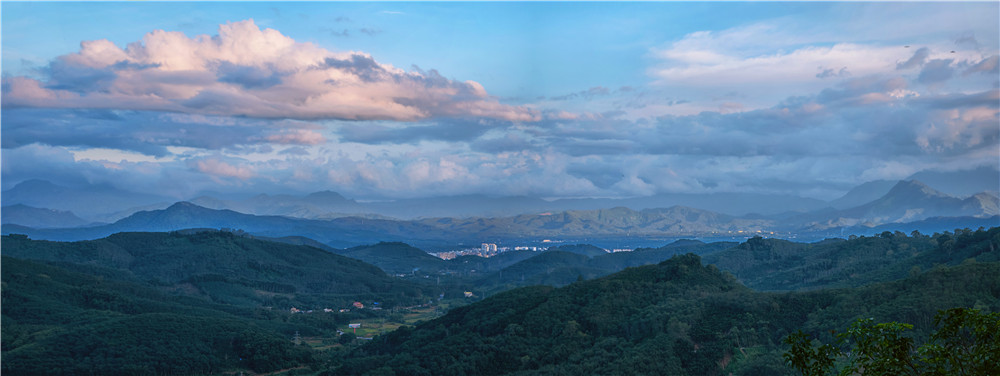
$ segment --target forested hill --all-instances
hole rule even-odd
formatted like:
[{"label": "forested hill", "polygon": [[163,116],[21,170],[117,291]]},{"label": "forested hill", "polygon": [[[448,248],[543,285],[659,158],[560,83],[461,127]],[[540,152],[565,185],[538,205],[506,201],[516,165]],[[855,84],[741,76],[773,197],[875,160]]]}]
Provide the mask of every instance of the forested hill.
[{"label": "forested hill", "polygon": [[756,290],[771,291],[803,290],[836,287],[855,287],[870,283],[897,280],[938,265],[956,265],[970,258],[984,263],[1000,261],[1000,228],[963,230],[925,235],[915,231],[908,235],[901,232],[884,232],[876,236],[863,236],[846,239],[829,239],[814,243],[802,243],[779,239],[755,237],[742,243],[728,242],[703,243],[689,240],[675,242],[659,248],[638,249],[631,252],[604,253],[591,257],[562,251],[577,249],[588,250],[588,246],[572,246],[556,247],[501,269],[477,281],[478,287],[490,292],[537,284],[564,286],[581,278],[588,279],[613,273],[631,266],[654,264],[678,254],[693,253],[703,256],[705,264],[715,264],[719,269],[732,273],[742,283]]},{"label": "forested hill", "polygon": [[831,239],[815,243],[802,243],[756,237],[727,250],[706,255],[704,261],[732,273],[748,286],[758,290],[769,291],[861,286],[869,283],[896,280],[939,265],[955,265],[970,259],[982,262],[1000,262],[1000,227],[975,230],[963,229],[926,236],[915,231],[908,235],[902,232],[886,232],[870,237],[852,237],[848,239]]},{"label": "forested hill", "polygon": [[872,317],[878,321],[897,320],[921,325],[925,337],[938,310],[956,307],[975,307],[991,311],[1000,311],[1000,263],[969,262],[953,268],[939,267],[905,280],[871,285],[863,288],[793,293],[761,293],[742,286],[731,276],[711,266],[703,266],[697,255],[682,255],[655,265],[632,268],[603,278],[575,283],[562,288],[537,286],[508,291],[472,305],[455,309],[441,318],[381,336],[334,365],[328,374],[485,375],[599,374],[604,375],[791,375],[781,355],[785,349],[781,339],[799,328],[820,336],[828,330],[841,328],[858,317]]},{"label": "forested hill", "polygon": [[330,305],[346,305],[357,299],[383,296],[406,303],[422,301],[422,296],[437,295],[433,292],[425,293],[416,285],[390,277],[377,267],[355,259],[338,255],[312,247],[263,241],[217,230],[192,233],[121,233],[93,241],[59,242],[31,240],[23,236],[13,235],[2,236],[2,251],[5,256],[61,263],[67,267],[78,264],[99,266],[126,272],[137,279],[172,288],[181,293],[206,297],[215,302],[241,305],[289,307],[314,302],[321,297]]},{"label": "forested hill", "polygon": [[[308,333],[322,329],[295,320],[275,321],[272,312],[211,303],[201,299],[173,295],[143,284],[68,270],[55,266],[3,256],[2,277],[2,322],[3,374],[44,375],[92,374],[99,375],[179,375],[216,374],[233,369],[266,372],[310,363],[313,355],[307,348],[294,346],[287,339],[296,329]],[[339,318],[332,316],[328,320],[335,323]]]},{"label": "forested hill", "polygon": [[433,256],[422,250],[413,247],[407,244],[398,242],[381,242],[373,245],[360,246],[334,251],[338,254],[360,260],[377,265],[387,273],[398,274],[410,273],[416,270],[422,270],[426,272],[436,272],[445,268],[446,264],[445,260]]}]

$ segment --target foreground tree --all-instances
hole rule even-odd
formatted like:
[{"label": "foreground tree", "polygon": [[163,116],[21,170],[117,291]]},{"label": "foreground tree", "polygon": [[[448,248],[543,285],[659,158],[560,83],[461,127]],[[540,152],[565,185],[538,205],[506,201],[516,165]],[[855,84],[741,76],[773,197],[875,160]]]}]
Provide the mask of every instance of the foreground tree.
[{"label": "foreground tree", "polygon": [[913,339],[904,335],[905,331],[913,329],[912,325],[896,322],[876,323],[871,319],[858,319],[845,332],[837,334],[835,343],[814,347],[812,337],[808,334],[798,331],[786,337],[785,342],[792,347],[784,355],[786,362],[806,376],[823,376],[835,371],[840,375],[958,375],[983,376],[1000,374],[1000,313],[984,313],[977,309],[955,308],[939,312],[935,319],[935,325],[940,328],[932,334],[928,342],[918,348],[914,347]]}]

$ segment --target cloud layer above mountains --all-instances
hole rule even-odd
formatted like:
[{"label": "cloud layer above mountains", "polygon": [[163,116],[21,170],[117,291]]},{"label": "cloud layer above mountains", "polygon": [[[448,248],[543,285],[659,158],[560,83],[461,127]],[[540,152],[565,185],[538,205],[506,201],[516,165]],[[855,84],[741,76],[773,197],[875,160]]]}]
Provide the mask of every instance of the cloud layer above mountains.
[{"label": "cloud layer above mountains", "polygon": [[[550,197],[633,196],[670,192],[742,191],[798,194],[829,199],[866,180],[903,178],[921,170],[946,171],[1000,165],[1000,61],[995,17],[969,26],[953,19],[928,29],[876,27],[889,35],[882,39],[835,22],[823,27],[767,20],[722,28],[688,31],[668,40],[651,41],[637,48],[647,63],[643,84],[613,80],[563,93],[541,92],[533,98],[508,98],[477,82],[477,77],[448,78],[451,73],[413,67],[406,70],[380,61],[380,57],[363,51],[339,51],[293,38],[251,20],[221,23],[215,36],[156,30],[124,46],[107,40],[81,41],[79,50],[58,55],[28,75],[3,74],[3,188],[38,177],[64,183],[106,183],[185,198],[203,191],[242,192],[304,192],[332,190],[360,198],[417,197],[472,193]],[[365,38],[394,38],[392,26],[381,26]],[[965,13],[976,13],[995,5],[973,4]],[[928,20],[934,12],[910,12]]]}]

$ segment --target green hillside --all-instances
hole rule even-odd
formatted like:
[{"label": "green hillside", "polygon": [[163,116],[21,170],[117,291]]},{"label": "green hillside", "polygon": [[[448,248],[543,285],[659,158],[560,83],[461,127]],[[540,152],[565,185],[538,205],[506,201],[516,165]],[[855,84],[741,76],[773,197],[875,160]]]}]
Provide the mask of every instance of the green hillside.
[{"label": "green hillside", "polygon": [[485,273],[498,271],[524,260],[537,256],[540,253],[533,251],[525,251],[512,251],[504,252],[488,258],[471,255],[466,255],[460,256],[448,261],[448,270],[461,272],[472,271],[481,272]]},{"label": "green hillside", "polygon": [[[885,232],[875,237],[853,237],[849,239],[830,239],[814,243],[801,243],[778,239],[752,238],[743,243],[725,242],[706,243],[690,240],[682,240],[657,248],[641,248],[631,252],[595,253],[596,247],[581,245],[556,247],[500,269],[487,276],[467,282],[489,292],[497,292],[516,287],[541,284],[560,287],[582,279],[590,279],[606,275],[631,267],[654,264],[679,254],[692,253],[703,255],[706,264],[715,264],[719,269],[732,273],[742,283],[754,289],[768,291],[784,291],[859,286],[870,283],[897,280],[938,265],[955,265],[968,259],[984,262],[1000,261],[1000,228],[974,230],[958,230],[930,235]],[[578,253],[563,252],[567,249]]]},{"label": "green hillside", "polygon": [[720,242],[706,243],[695,240],[686,240],[682,239],[657,248],[641,248],[628,252],[620,252],[600,255],[591,260],[592,265],[614,271],[621,270],[627,267],[656,264],[673,256],[690,253],[705,255],[731,248],[739,244],[735,242]]},{"label": "green hillside", "polygon": [[589,258],[584,255],[562,251],[555,251],[549,250],[515,264],[474,282],[479,286],[495,292],[506,290],[519,286],[543,285],[554,286],[563,286],[580,279],[590,279],[608,274],[613,271],[591,266]]},{"label": "green hillside", "polygon": [[[4,256],[2,260],[2,322],[3,374],[85,374],[116,375],[155,374],[214,374],[229,370],[248,370],[264,372],[311,363],[311,350],[294,346],[282,332],[294,326],[257,318],[252,310],[214,304],[201,299],[174,296],[140,284],[69,271],[58,267]],[[320,330],[307,325],[297,325],[304,330]]]},{"label": "green hillside", "polygon": [[[992,313],[1000,310],[1000,228],[923,235],[895,233],[809,243],[757,238],[741,243],[705,243],[687,240],[649,249],[591,256],[561,251],[514,252],[487,259],[466,256],[444,262],[404,243],[385,243],[336,251],[381,262],[395,272],[408,272],[404,278],[391,277],[374,265],[312,247],[270,242],[226,232],[121,233],[99,240],[67,243],[31,240],[19,235],[2,236],[2,371],[12,374],[220,374],[284,370],[282,374],[513,375],[558,374],[791,375],[782,358],[787,335],[800,329],[829,344],[831,330],[842,330],[857,318],[914,323],[913,337],[921,343],[933,328],[936,311],[956,307],[973,307]],[[338,335],[337,330],[360,321],[366,341]],[[356,300],[369,307],[348,312],[322,312],[321,308],[349,307]],[[291,343],[296,332],[308,338],[308,346]],[[289,307],[318,310],[309,314],[291,314]],[[477,297],[464,298],[463,291],[473,291]]]},{"label": "green hillside", "polygon": [[250,306],[272,306],[286,309],[293,306],[312,306],[316,307],[345,306],[358,299],[376,299],[411,303],[423,301],[423,296],[437,295],[411,283],[390,277],[377,267],[355,259],[338,255],[312,247],[263,241],[219,231],[206,231],[193,233],[121,233],[93,241],[67,242],[38,241],[15,235],[2,236],[2,253],[7,256],[44,261],[92,265],[124,271],[138,280],[147,281],[182,294],[205,297],[214,302]]},{"label": "green hillside", "polygon": [[342,255],[376,265],[388,273],[395,274],[404,274],[419,270],[426,272],[434,272],[444,269],[446,265],[445,261],[431,255],[424,251],[400,242],[381,242],[374,245],[359,246],[339,251],[337,252]]},{"label": "green hillside", "polygon": [[834,239],[816,243],[797,243],[776,239],[752,238],[733,248],[705,256],[705,261],[733,274],[748,286],[760,290],[786,290],[860,286],[868,283],[900,279],[938,265],[954,265],[969,259],[984,262],[1000,261],[1000,228],[995,227],[990,229],[964,230],[926,235],[914,232],[909,236],[901,232],[885,232],[875,237],[853,237],[847,240]]},{"label": "green hillside", "polygon": [[594,257],[608,254],[604,249],[592,245],[586,244],[576,244],[574,245],[564,245],[552,247],[549,248],[548,251],[559,251],[573,253],[583,255],[589,257]]},{"label": "green hillside", "polygon": [[781,356],[785,348],[781,341],[788,333],[802,328],[821,337],[824,330],[842,328],[858,317],[872,317],[879,321],[899,320],[930,325],[937,310],[955,307],[976,307],[995,311],[1000,309],[1000,265],[996,263],[972,263],[952,268],[939,268],[903,281],[879,284],[852,290],[830,290],[802,293],[759,293],[742,286],[733,277],[712,266],[704,266],[696,255],[683,255],[655,265],[631,268],[607,277],[575,283],[562,288],[530,287],[505,292],[473,305],[454,309],[442,318],[381,336],[337,364],[328,374],[487,375],[595,374],[664,375],[791,375]]}]

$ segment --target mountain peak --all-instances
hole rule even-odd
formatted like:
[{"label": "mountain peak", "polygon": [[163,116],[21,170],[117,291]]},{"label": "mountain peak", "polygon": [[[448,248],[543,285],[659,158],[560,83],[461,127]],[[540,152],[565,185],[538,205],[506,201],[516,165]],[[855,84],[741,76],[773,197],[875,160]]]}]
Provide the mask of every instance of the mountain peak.
[{"label": "mountain peak", "polygon": [[195,204],[188,201],[178,201],[164,210],[170,211],[177,210],[181,210],[188,209],[186,210],[195,209],[206,209],[206,208]]},{"label": "mountain peak", "polygon": [[915,196],[946,197],[952,197],[944,193],[936,190],[917,180],[904,180],[897,183],[887,194],[887,196],[907,196],[911,197]]},{"label": "mountain peak", "polygon": [[885,180],[876,180],[867,182],[853,188],[842,196],[834,200],[830,201],[830,205],[837,209],[845,209],[862,205],[878,199],[888,193],[895,185],[899,184],[899,181]]},{"label": "mountain peak", "polygon": [[338,193],[333,191],[327,190],[309,193],[305,198],[315,200],[336,201],[348,201],[345,197]]},{"label": "mountain peak", "polygon": [[15,185],[15,187],[56,187],[57,185],[47,180],[39,179],[29,179],[21,182]]},{"label": "mountain peak", "polygon": [[37,179],[30,179],[18,183],[9,190],[4,192],[6,196],[25,194],[31,192],[41,192],[45,193],[60,192],[66,190],[67,188],[51,182],[47,180]]}]

